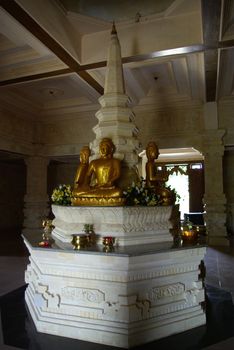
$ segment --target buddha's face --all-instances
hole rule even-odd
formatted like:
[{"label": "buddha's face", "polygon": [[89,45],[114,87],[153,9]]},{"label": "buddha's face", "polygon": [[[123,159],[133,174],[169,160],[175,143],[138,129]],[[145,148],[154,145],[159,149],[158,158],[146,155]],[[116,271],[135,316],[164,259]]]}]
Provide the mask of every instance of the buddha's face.
[{"label": "buddha's face", "polygon": [[150,159],[157,159],[159,154],[158,149],[158,148],[153,146],[149,146],[147,150],[147,157]]},{"label": "buddha's face", "polygon": [[106,141],[102,141],[100,144],[99,149],[101,157],[105,157],[112,154],[112,145],[110,143]]},{"label": "buddha's face", "polygon": [[90,154],[88,150],[82,150],[80,153],[80,162],[83,164],[89,163],[88,162]]}]

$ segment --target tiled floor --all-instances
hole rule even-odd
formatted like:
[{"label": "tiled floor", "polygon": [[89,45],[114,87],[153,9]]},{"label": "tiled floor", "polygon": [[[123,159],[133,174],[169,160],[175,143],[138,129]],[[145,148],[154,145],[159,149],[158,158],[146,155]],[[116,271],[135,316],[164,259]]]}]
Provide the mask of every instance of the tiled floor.
[{"label": "tiled floor", "polygon": [[[56,350],[71,350],[75,349],[84,350],[111,350],[116,348],[64,338],[37,333],[24,305],[24,273],[28,260],[27,252],[20,238],[11,235],[5,245],[1,244],[0,253],[0,305],[1,309],[0,326],[0,350],[15,349],[44,350],[51,350],[56,348]],[[205,281],[208,298],[207,307],[207,327],[203,326],[181,334],[162,339],[137,349],[151,349],[190,350],[203,349],[207,347],[207,350],[234,350],[234,307],[232,303],[232,297],[234,301],[234,274],[233,270],[234,262],[234,248],[213,248],[209,247],[205,257],[206,277]]]},{"label": "tiled floor", "polygon": [[213,248],[209,247],[205,258],[206,274],[206,283],[210,285],[230,292],[234,302],[234,248],[225,247]]}]

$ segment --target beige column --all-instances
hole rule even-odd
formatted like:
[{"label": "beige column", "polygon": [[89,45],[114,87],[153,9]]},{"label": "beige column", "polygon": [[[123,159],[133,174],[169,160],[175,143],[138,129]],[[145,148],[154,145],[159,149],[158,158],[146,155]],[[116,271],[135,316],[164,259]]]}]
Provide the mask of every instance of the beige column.
[{"label": "beige column", "polygon": [[216,102],[209,102],[204,105],[204,119],[205,133],[203,137],[203,151],[205,166],[205,192],[204,197],[205,213],[205,219],[208,235],[208,243],[211,245],[228,245],[229,243],[227,239],[226,224],[226,198],[224,194],[223,183],[223,157],[224,153],[223,138],[225,131],[218,128],[218,111]]},{"label": "beige column", "polygon": [[228,146],[225,148],[224,161],[224,191],[227,197],[227,231],[229,235],[233,240],[234,236],[234,176],[233,178],[234,170],[234,147],[232,146]]},{"label": "beige column", "polygon": [[23,232],[35,232],[39,230],[42,231],[42,219],[48,215],[49,210],[48,206],[47,183],[47,171],[48,159],[40,156],[33,156],[25,159],[25,161],[27,168],[27,189],[26,194],[24,198],[25,202],[24,209],[24,217]]},{"label": "beige column", "polygon": [[227,239],[226,224],[226,199],[223,188],[223,161],[224,147],[222,144],[222,139],[224,132],[223,130],[209,130],[204,137],[204,142],[203,144],[204,148],[203,152],[205,164],[205,192],[204,196],[205,222],[207,227],[208,237],[208,243],[211,245],[228,245],[229,243]]}]

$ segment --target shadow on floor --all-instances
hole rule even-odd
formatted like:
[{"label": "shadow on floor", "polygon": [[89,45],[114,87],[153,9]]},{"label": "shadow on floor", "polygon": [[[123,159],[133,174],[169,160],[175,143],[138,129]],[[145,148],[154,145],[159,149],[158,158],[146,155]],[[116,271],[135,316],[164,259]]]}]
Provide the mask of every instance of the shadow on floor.
[{"label": "shadow on floor", "polygon": [[23,237],[22,239],[21,234],[22,229],[20,228],[14,229],[4,229],[6,230],[1,229],[0,232],[1,237],[4,237],[4,244],[0,244],[0,256],[28,256],[29,254],[27,249],[23,241]]}]

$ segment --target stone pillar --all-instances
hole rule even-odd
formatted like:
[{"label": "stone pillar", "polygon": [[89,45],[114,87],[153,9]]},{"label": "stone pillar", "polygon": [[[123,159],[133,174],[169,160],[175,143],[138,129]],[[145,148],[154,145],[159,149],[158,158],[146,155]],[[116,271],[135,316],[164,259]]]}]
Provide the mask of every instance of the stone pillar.
[{"label": "stone pillar", "polygon": [[224,147],[222,143],[222,139],[224,132],[223,130],[209,130],[204,137],[203,148],[204,146],[203,152],[205,164],[205,192],[204,196],[205,222],[207,227],[208,239],[208,243],[211,245],[220,245],[227,246],[229,243],[227,239],[226,224],[226,198],[223,189],[223,161]]},{"label": "stone pillar", "polygon": [[229,243],[227,239],[226,224],[226,198],[224,194],[223,183],[223,158],[224,150],[223,141],[222,141],[225,131],[218,128],[218,111],[216,102],[209,102],[204,105],[204,122],[205,132],[203,140],[203,152],[205,164],[205,192],[204,196],[205,216],[205,222],[207,227],[208,237],[208,243],[211,245],[228,245]]},{"label": "stone pillar", "polygon": [[49,210],[48,206],[47,183],[47,171],[48,159],[40,156],[34,156],[24,159],[27,167],[27,187],[26,194],[24,198],[25,202],[24,209],[24,216],[23,233],[30,232],[42,231],[42,221],[48,214]]},{"label": "stone pillar", "polygon": [[232,146],[227,146],[226,148],[225,146],[224,163],[224,191],[226,195],[227,199],[227,233],[229,237],[230,242],[233,246],[234,238],[234,180],[233,176],[234,170],[234,147]]}]

